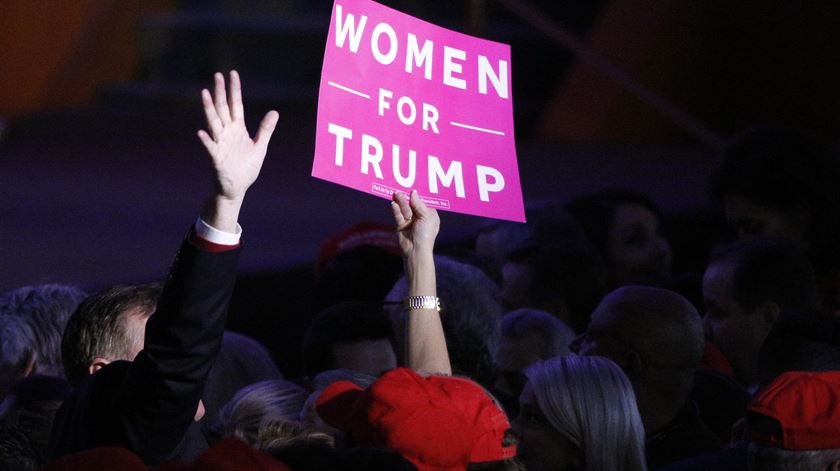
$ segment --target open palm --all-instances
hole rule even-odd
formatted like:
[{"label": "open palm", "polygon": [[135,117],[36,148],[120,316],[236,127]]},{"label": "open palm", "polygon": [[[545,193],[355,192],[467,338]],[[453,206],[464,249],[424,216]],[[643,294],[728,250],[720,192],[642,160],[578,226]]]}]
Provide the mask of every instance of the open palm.
[{"label": "open palm", "polygon": [[214,78],[215,84],[213,97],[208,89],[202,90],[202,101],[210,133],[203,130],[198,131],[198,136],[211,156],[217,178],[220,196],[232,200],[241,199],[258,176],[264,160],[268,143],[277,123],[279,116],[276,111],[270,111],[263,119],[254,139],[250,135],[245,124],[240,78],[236,71],[230,71],[230,90],[229,97],[225,90],[225,81],[222,73],[215,73]]}]

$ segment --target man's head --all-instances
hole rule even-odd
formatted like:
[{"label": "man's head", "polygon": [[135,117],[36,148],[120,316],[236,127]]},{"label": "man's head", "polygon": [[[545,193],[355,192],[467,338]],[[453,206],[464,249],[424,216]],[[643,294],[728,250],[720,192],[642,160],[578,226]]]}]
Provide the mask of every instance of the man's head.
[{"label": "man's head", "polygon": [[749,470],[789,471],[798,470],[840,470],[840,425],[840,371],[827,372],[789,372],[783,374],[756,395],[749,407],[747,416],[750,439]]},{"label": "man's head", "polygon": [[161,290],[159,284],[139,284],[112,287],[90,296],[81,303],[68,322],[61,343],[62,358],[67,378],[72,383],[78,383],[86,376],[93,373],[108,363],[119,360],[133,360],[143,347],[146,321],[154,312]]},{"label": "man's head", "polygon": [[652,410],[675,410],[684,405],[693,384],[693,376],[704,350],[703,330],[700,317],[693,305],[680,295],[666,289],[638,286],[627,286],[616,290],[606,296],[594,311],[585,335],[575,342],[580,354],[605,356],[616,362],[624,371],[633,384],[646,429],[650,426]]},{"label": "man's head", "polygon": [[568,353],[570,344],[574,339],[574,331],[558,319],[546,312],[534,309],[519,309],[503,316],[501,324],[501,337],[498,350],[495,356],[495,362],[498,375],[495,384],[496,390],[518,397],[526,380],[523,371],[535,362]]},{"label": "man's head", "polygon": [[389,317],[379,305],[353,302],[346,302],[328,308],[317,315],[309,326],[303,342],[303,357],[305,372],[311,378],[323,371],[343,368],[357,371],[376,376],[397,366],[392,340],[392,331]]},{"label": "man's head", "polygon": [[721,350],[732,366],[737,379],[748,387],[756,382],[756,367],[761,346],[783,309],[814,309],[816,302],[816,285],[814,273],[803,251],[794,243],[776,239],[758,238],[746,241],[740,241],[718,249],[713,255],[704,275],[703,290],[706,313],[704,320],[706,336]]},{"label": "man's head", "polygon": [[0,296],[0,314],[18,317],[27,323],[32,335],[32,341],[27,347],[33,355],[30,374],[36,374],[56,376],[63,376],[60,345],[62,333],[69,318],[86,295],[82,290],[71,286],[54,284],[27,286],[6,293]]}]

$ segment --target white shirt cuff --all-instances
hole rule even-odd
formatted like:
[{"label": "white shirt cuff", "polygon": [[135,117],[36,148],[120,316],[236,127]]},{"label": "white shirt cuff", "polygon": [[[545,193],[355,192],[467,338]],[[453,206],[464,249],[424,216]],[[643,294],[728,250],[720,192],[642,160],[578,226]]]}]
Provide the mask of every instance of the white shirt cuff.
[{"label": "white shirt cuff", "polygon": [[199,217],[195,224],[195,229],[196,235],[209,242],[221,245],[235,245],[239,244],[242,232],[241,226],[237,223],[236,232],[234,233],[218,230],[204,221]]}]

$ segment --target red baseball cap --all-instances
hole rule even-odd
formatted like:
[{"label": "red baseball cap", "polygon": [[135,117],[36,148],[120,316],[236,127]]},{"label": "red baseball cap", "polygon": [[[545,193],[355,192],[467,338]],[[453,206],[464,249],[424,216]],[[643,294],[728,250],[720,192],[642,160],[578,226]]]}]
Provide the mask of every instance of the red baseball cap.
[{"label": "red baseball cap", "polygon": [[339,381],[327,387],[317,400],[316,406],[318,413],[325,422],[349,434],[357,445],[390,448],[397,451],[422,471],[444,471],[465,470],[468,464],[502,460],[516,456],[516,446],[502,446],[504,435],[510,427],[507,417],[482,387],[468,379],[445,376],[421,376],[407,368],[398,368],[383,375],[365,390],[347,381]]},{"label": "red baseball cap", "polygon": [[773,419],[781,426],[777,429],[751,431],[751,440],[760,445],[791,450],[815,450],[840,448],[840,370],[830,372],[787,372],[782,374],[756,395],[748,407],[748,411]]}]

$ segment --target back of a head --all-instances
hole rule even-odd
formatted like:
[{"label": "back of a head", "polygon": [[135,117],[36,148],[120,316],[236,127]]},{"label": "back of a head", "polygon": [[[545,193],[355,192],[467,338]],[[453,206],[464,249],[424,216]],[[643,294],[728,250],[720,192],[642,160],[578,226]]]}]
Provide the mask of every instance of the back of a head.
[{"label": "back of a head", "polygon": [[613,291],[604,298],[593,314],[588,335],[598,335],[600,331],[608,337],[620,342],[639,355],[645,370],[638,376],[633,377],[633,381],[642,381],[679,405],[684,401],[692,385],[694,372],[702,357],[704,349],[704,336],[701,318],[695,307],[681,295],[666,289],[642,286],[626,286]]},{"label": "back of a head", "polygon": [[575,337],[574,331],[564,323],[548,313],[540,310],[523,308],[513,311],[503,316],[501,322],[501,338],[521,338],[531,335],[537,336],[543,339],[542,349],[536,354],[543,359],[569,354],[569,346]]},{"label": "back of a head", "polygon": [[63,376],[60,347],[62,334],[69,318],[86,295],[81,289],[72,286],[53,284],[27,286],[6,293],[0,297],[0,315],[13,315],[24,319],[30,324],[35,340],[33,346],[37,355],[37,373],[58,376]]},{"label": "back of a head", "polygon": [[[393,342],[393,332],[389,316],[379,304],[354,302],[344,302],[327,308],[316,315],[309,326],[304,337],[302,349],[304,371],[309,378],[313,378],[320,372],[340,368],[340,358],[335,358],[334,347],[341,345],[367,341],[383,341]],[[378,373],[388,368],[384,366],[380,368],[374,368]]]},{"label": "back of a head", "polygon": [[76,384],[87,376],[89,366],[96,357],[108,358],[112,360],[134,360],[131,356],[134,346],[143,342],[142,332],[133,332],[126,328],[125,316],[129,314],[148,317],[154,312],[162,287],[158,284],[139,284],[137,285],[121,285],[106,289],[90,296],[83,301],[69,319],[61,341],[62,360],[67,378],[71,383]]},{"label": "back of a head", "polygon": [[817,301],[816,278],[812,267],[804,251],[797,243],[777,238],[759,237],[753,239],[737,241],[715,249],[710,260],[710,264],[728,264],[733,267],[731,283],[731,296],[745,311],[750,311],[763,302],[772,301],[782,309],[810,310],[815,309]]},{"label": "back of a head", "polygon": [[780,375],[789,371],[840,371],[840,344],[835,336],[840,329],[840,322],[834,316],[820,312],[804,311],[784,311],[761,346],[759,358],[759,384],[767,385]]},{"label": "back of a head", "polygon": [[586,471],[609,470],[639,471],[646,469],[644,450],[644,430],[637,407],[632,385],[619,367],[607,358],[570,355],[538,363],[529,368],[526,373],[540,410],[553,428],[569,439],[581,450]]},{"label": "back of a head", "polygon": [[[441,303],[441,318],[453,369],[456,374],[463,374],[483,383],[491,381],[493,374],[493,355],[498,346],[499,336],[499,324],[502,313],[502,309],[498,299],[499,288],[480,268],[436,255],[435,259],[437,294]],[[386,302],[393,303],[388,311],[396,325],[394,329],[398,339],[402,331],[403,310],[402,305],[408,294],[408,286],[404,276],[395,285],[386,298]]]},{"label": "back of a head", "polygon": [[270,380],[260,382],[247,386],[239,391],[219,412],[212,429],[212,433],[216,439],[234,436],[254,446],[258,445],[258,441],[267,439],[263,429],[271,425],[273,430],[279,434],[285,431],[293,434],[299,430],[285,429],[277,425],[284,422],[297,422],[307,397],[306,390],[294,383],[283,380]]}]

